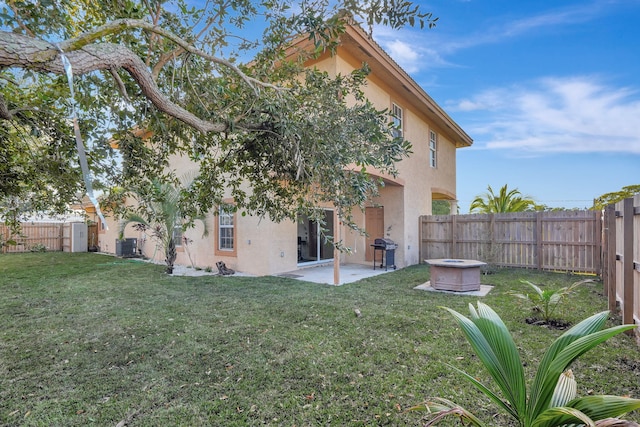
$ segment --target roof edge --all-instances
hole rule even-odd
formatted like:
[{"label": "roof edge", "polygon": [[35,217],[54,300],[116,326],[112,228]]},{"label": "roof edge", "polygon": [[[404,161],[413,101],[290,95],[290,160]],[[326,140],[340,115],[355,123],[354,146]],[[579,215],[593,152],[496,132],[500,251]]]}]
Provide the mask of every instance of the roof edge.
[{"label": "roof edge", "polygon": [[345,30],[345,34],[353,39],[356,43],[365,48],[371,49],[377,53],[379,57],[384,60],[383,66],[390,70],[394,70],[400,75],[402,79],[401,83],[416,95],[419,101],[432,111],[437,118],[441,121],[444,126],[448,128],[458,136],[456,143],[456,147],[464,147],[473,145],[473,140],[444,110],[392,57],[371,37],[360,26],[354,25],[348,25]]}]

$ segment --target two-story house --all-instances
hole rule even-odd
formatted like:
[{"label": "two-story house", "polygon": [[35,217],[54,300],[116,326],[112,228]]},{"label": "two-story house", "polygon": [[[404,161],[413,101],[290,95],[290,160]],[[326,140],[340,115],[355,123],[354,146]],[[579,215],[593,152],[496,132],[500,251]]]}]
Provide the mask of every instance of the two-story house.
[{"label": "two-story house", "polygon": [[[373,41],[361,28],[353,26],[347,28],[334,55],[326,54],[306,64],[334,75],[347,74],[367,63],[371,70],[367,84],[363,89],[366,97],[379,109],[387,109],[391,112],[403,137],[412,143],[412,155],[397,164],[398,177],[380,176],[386,182],[378,197],[363,211],[357,210],[354,214],[355,222],[367,231],[368,237],[356,233],[341,225],[331,206],[326,207],[326,225],[336,238],[352,249],[350,254],[338,253],[339,263],[371,264],[374,255],[371,245],[376,238],[388,238],[396,242],[395,263],[399,268],[419,263],[419,216],[431,214],[432,200],[448,200],[452,205],[452,213],[456,212],[456,149],[471,146],[472,140],[420,86]],[[289,221],[277,223],[255,217],[237,215],[221,209],[207,217],[209,236],[203,238],[201,225],[185,232],[192,242],[187,248],[179,248],[177,264],[188,265],[192,263],[200,267],[214,266],[217,261],[222,261],[235,270],[256,275],[272,275],[294,270],[300,267],[330,262],[334,259],[334,246],[323,242],[314,223],[305,217],[299,217],[296,223]],[[119,227],[114,224],[108,232],[102,231],[99,235],[99,245],[102,251],[113,252]],[[163,260],[163,252],[155,247],[153,242],[147,241],[144,246],[145,255]],[[172,167],[178,170],[189,168],[188,162],[176,159]],[[127,228],[125,236],[143,238],[132,229]],[[299,40],[301,49],[309,41]],[[377,171],[368,170],[373,176]]]}]

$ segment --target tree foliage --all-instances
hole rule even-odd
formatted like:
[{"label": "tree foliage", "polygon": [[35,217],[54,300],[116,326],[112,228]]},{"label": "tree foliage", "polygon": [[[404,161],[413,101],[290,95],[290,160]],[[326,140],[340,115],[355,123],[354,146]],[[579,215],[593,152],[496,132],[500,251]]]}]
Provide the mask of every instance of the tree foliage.
[{"label": "tree foliage", "polygon": [[451,214],[451,205],[449,201],[445,200],[433,200],[432,203],[432,215],[447,215]]},{"label": "tree foliage", "polygon": [[622,189],[618,191],[603,194],[595,199],[592,209],[595,210],[602,210],[608,205],[616,203],[627,198],[632,197],[636,194],[640,194],[640,184],[636,184],[622,187]]},{"label": "tree foliage", "polygon": [[[131,188],[143,181],[176,185],[178,181],[168,164],[172,155],[189,156],[199,172],[189,190],[180,193],[186,216],[195,217],[231,195],[238,210],[275,219],[294,218],[297,210],[313,211],[322,202],[334,203],[347,223],[351,206],[361,205],[379,186],[364,170],[369,166],[394,175],[394,164],[409,153],[410,144],[391,135],[388,113],[377,109],[364,98],[361,89],[369,70],[366,65],[350,74],[334,76],[304,66],[304,61],[334,49],[347,24],[361,24],[370,29],[379,23],[396,29],[405,25],[434,26],[436,19],[408,2],[393,0],[383,2],[343,0],[337,2],[272,0],[211,0],[200,9],[187,1],[169,2],[158,0],[110,0],[96,3],[87,0],[9,0],[0,9],[0,35],[0,165],[2,214],[7,218],[25,209],[61,208],[84,192],[69,119],[70,97],[61,57],[64,53],[72,66],[80,128],[88,147],[88,160],[98,189]],[[286,50],[302,35],[312,42],[312,49]],[[139,138],[133,129],[150,130],[150,139]],[[120,149],[115,153],[108,142],[116,138]],[[9,205],[17,200],[30,202],[28,207]],[[113,200],[122,200],[121,192]]]},{"label": "tree foliage", "polygon": [[491,186],[488,186],[488,192],[475,197],[470,206],[470,212],[483,213],[496,213],[519,212],[535,209],[536,205],[533,199],[527,196],[523,196],[517,188],[509,190],[506,184],[500,188],[499,193],[495,194]]}]

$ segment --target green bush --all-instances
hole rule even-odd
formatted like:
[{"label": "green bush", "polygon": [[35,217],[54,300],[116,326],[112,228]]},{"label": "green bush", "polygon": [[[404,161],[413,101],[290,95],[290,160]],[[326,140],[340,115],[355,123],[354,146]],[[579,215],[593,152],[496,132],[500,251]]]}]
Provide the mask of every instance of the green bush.
[{"label": "green bush", "polygon": [[45,252],[47,251],[47,247],[43,244],[42,243],[38,243],[33,245],[29,248],[30,252]]}]

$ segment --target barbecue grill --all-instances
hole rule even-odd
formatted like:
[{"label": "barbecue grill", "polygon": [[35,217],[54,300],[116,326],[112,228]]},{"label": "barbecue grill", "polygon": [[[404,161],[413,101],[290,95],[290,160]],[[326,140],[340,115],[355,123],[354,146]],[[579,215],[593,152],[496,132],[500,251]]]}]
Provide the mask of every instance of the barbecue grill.
[{"label": "barbecue grill", "polygon": [[395,250],[398,246],[394,241],[390,239],[380,238],[376,238],[371,246],[373,247],[374,251],[374,255],[373,266],[375,271],[377,260],[377,252],[381,251],[380,268],[384,267],[386,269],[391,268],[396,269],[395,260]]}]

